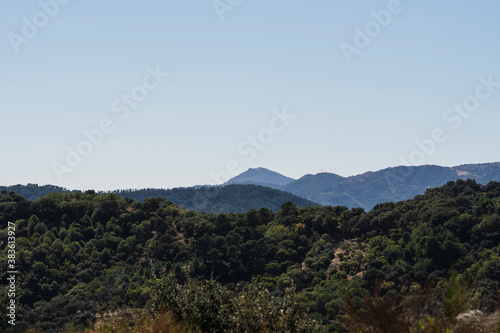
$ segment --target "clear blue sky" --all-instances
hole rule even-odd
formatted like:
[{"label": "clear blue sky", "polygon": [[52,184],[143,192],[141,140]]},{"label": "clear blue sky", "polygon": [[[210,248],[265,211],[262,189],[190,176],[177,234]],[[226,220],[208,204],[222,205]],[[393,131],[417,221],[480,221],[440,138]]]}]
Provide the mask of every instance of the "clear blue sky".
[{"label": "clear blue sky", "polygon": [[[414,164],[452,165],[499,161],[500,133],[500,86],[479,87],[480,99],[475,98],[480,76],[500,83],[500,4],[497,0],[471,1],[362,1],[244,0],[229,11],[217,12],[211,0],[153,1],[75,1],[53,7],[55,0],[43,0],[52,5],[43,9],[38,1],[4,1],[0,6],[0,140],[0,185],[33,183],[58,185],[73,189],[102,189],[187,186],[216,182],[209,174],[226,170],[229,160],[241,169],[262,166],[295,178],[322,170],[348,176],[402,164],[412,156]],[[90,153],[72,167],[67,162],[68,149],[87,148],[83,132],[98,128],[103,118],[111,121],[112,132],[96,137]],[[359,44],[349,63],[344,53],[347,44],[356,48],[356,28],[369,29],[369,45]],[[419,148],[414,140],[430,140],[435,128],[440,128],[448,140]],[[134,90],[141,101],[124,117],[127,108],[121,98]],[[449,109],[465,100],[473,111],[460,114]],[[148,73],[157,67],[170,75],[156,82]],[[285,109],[296,118],[284,122],[277,119],[275,111]],[[377,24],[373,14],[389,7],[394,11],[389,18],[381,13]],[[254,147],[248,138],[262,136]],[[149,89],[145,90],[143,82],[145,76]]]}]

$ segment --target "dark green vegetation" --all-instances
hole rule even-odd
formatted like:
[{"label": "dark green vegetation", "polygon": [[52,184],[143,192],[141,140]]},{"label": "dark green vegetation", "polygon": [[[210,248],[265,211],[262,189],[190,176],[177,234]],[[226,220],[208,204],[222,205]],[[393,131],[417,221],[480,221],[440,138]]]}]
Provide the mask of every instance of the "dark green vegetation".
[{"label": "dark green vegetation", "polygon": [[[17,258],[19,319],[31,327],[50,332],[75,327],[84,328],[105,312],[128,308],[168,308],[178,319],[211,332],[248,325],[257,331],[270,322],[287,331],[315,332],[318,322],[328,331],[345,332],[351,321],[360,322],[348,305],[366,308],[367,317],[382,304],[387,315],[399,316],[400,295],[410,295],[418,289],[442,295],[442,318],[449,318],[451,327],[455,315],[472,307],[490,313],[500,308],[500,183],[492,182],[483,187],[475,182],[458,180],[404,202],[379,204],[369,213],[360,208],[332,207],[298,207],[287,201],[277,213],[264,208],[245,213],[215,214],[182,210],[164,198],[150,198],[140,202],[110,194],[97,194],[93,192],[65,194],[53,193],[31,202],[14,193],[0,195],[0,249],[0,276],[5,282],[7,221],[15,222]],[[425,303],[420,311],[432,313],[437,308]],[[459,282],[464,276],[470,277],[464,289]],[[363,296],[365,291],[371,295],[375,286],[378,291],[373,298]],[[1,303],[5,304],[5,291],[1,291]],[[458,280],[451,269],[462,274]],[[269,308],[260,315],[257,309]]]},{"label": "dark green vegetation", "polygon": [[178,205],[183,209],[202,211],[208,213],[230,213],[247,212],[252,209],[266,208],[275,211],[279,210],[282,203],[289,201],[300,207],[311,206],[316,206],[317,204],[313,202],[299,197],[290,193],[279,190],[261,186],[249,185],[231,185],[222,187],[216,186],[212,187],[188,188],[179,188],[166,190],[160,189],[128,190],[119,190],[114,192],[123,197],[128,197],[140,201],[154,197],[162,197],[173,202]]},{"label": "dark green vegetation", "polygon": [[[141,189],[119,190],[112,192],[124,197],[131,198],[135,200],[142,201],[148,198],[157,197],[161,197],[171,201],[176,204],[182,209],[201,211],[208,213],[228,213],[247,212],[252,209],[266,208],[275,211],[279,210],[282,203],[289,201],[299,207],[312,206],[316,206],[316,203],[302,198],[287,192],[262,186],[248,185],[232,185],[223,187],[217,186],[210,186],[195,188],[153,189]],[[75,193],[78,191],[72,191],[59,187],[49,185],[41,186],[34,184],[18,185],[6,187],[0,187],[0,191],[13,192],[23,195],[28,201],[33,201],[42,197],[50,193]],[[99,194],[109,194],[109,192],[99,192]]]},{"label": "dark green vegetation", "polygon": [[51,185],[47,185],[41,186],[37,184],[28,184],[26,185],[0,186],[0,192],[8,192],[6,193],[14,192],[23,196],[27,201],[33,201],[51,193],[71,193],[75,192],[61,187]]}]

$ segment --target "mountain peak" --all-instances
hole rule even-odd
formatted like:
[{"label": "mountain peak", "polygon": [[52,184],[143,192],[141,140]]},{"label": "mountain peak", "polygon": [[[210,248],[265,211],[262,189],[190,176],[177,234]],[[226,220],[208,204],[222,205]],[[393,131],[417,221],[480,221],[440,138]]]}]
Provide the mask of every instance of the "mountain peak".
[{"label": "mountain peak", "polygon": [[239,184],[245,184],[258,185],[281,189],[284,186],[294,181],[295,179],[288,177],[271,170],[261,167],[255,168],[250,168],[246,171],[235,177],[229,180],[222,185]]}]

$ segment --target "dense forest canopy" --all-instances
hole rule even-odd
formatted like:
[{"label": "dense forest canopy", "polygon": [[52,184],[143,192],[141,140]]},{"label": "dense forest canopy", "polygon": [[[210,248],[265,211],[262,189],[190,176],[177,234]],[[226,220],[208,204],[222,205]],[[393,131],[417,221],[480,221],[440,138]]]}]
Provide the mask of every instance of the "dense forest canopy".
[{"label": "dense forest canopy", "polygon": [[[162,197],[147,198],[140,202],[114,194],[98,194],[93,191],[68,193],[51,193],[31,202],[19,194],[3,192],[0,196],[0,248],[0,274],[4,282],[7,269],[7,222],[15,222],[18,278],[16,297],[18,308],[18,329],[29,328],[49,332],[63,331],[72,328],[81,329],[120,309],[170,309],[177,319],[211,332],[237,331],[243,327],[257,331],[265,325],[283,325],[279,329],[302,332],[320,329],[331,332],[346,332],[356,317],[348,308],[389,299],[397,300],[418,290],[444,294],[460,281],[466,281],[470,297],[451,306],[442,298],[443,311],[422,313],[436,322],[442,317],[446,325],[452,325],[458,310],[479,309],[486,315],[500,309],[500,183],[492,182],[484,187],[471,180],[457,180],[403,202],[378,204],[369,213],[359,208],[307,206],[301,208],[287,201],[276,211],[263,208],[242,213],[216,214],[184,210]],[[205,300],[214,304],[228,304],[215,313],[207,312],[203,305]],[[243,309],[260,310],[264,305],[270,308],[264,317],[253,317]],[[5,313],[1,313],[1,329],[7,329]],[[1,295],[6,303],[6,292],[2,290]],[[205,310],[205,317],[196,315]]]}]

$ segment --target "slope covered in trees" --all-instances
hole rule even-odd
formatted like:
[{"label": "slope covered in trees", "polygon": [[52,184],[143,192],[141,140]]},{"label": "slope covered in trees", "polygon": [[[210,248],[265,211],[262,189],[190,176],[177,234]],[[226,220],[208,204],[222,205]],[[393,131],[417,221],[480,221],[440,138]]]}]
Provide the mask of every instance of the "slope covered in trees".
[{"label": "slope covered in trees", "polygon": [[41,186],[37,184],[31,184],[23,185],[17,184],[19,185],[7,186],[0,186],[0,192],[4,192],[4,195],[9,193],[14,192],[23,196],[27,201],[33,201],[51,193],[70,193],[75,192],[58,186],[49,185],[45,185]]},{"label": "slope covered in trees", "polygon": [[[82,329],[110,312],[128,308],[167,309],[178,320],[210,332],[239,331],[242,326],[257,331],[272,323],[285,331],[298,332],[322,331],[345,332],[360,321],[349,308],[364,307],[367,314],[381,304],[387,309],[395,309],[394,318],[402,313],[396,306],[402,296],[417,292],[440,295],[442,307],[423,305],[414,331],[443,319],[443,325],[453,326],[457,313],[476,307],[486,314],[499,310],[500,263],[500,183],[491,182],[485,188],[473,181],[458,180],[404,202],[379,204],[368,213],[359,208],[333,207],[298,207],[287,201],[277,213],[264,208],[243,213],[218,214],[187,211],[162,198],[149,198],[142,202],[121,198],[116,194],[77,193],[67,194],[52,193],[32,202],[15,193],[0,195],[0,274],[3,282],[7,268],[7,221],[16,222],[17,278],[18,329],[28,327],[47,332],[57,332],[74,327]],[[455,300],[454,286],[469,296]],[[226,304],[209,311],[206,304]],[[5,288],[0,293],[2,305],[6,302]],[[362,296],[373,292],[375,287],[376,292],[373,298]],[[455,281],[469,281],[463,288]],[[8,328],[5,321],[0,328]]]},{"label": "slope covered in trees", "polygon": [[247,212],[252,209],[266,208],[275,211],[279,210],[282,204],[289,201],[300,207],[311,206],[318,205],[314,202],[302,198],[288,192],[261,186],[251,185],[231,185],[227,186],[211,186],[196,188],[178,188],[166,190],[162,189],[122,190],[113,191],[123,197],[128,197],[140,201],[154,197],[161,197],[171,201],[178,205],[184,209],[199,211],[210,213]]},{"label": "slope covered in trees", "polygon": [[[128,197],[138,201],[142,201],[148,198],[161,197],[171,201],[176,204],[182,209],[201,211],[208,213],[215,213],[246,212],[252,209],[266,208],[275,211],[279,210],[281,205],[285,202],[290,201],[299,207],[312,206],[318,205],[314,202],[302,198],[288,192],[261,186],[251,185],[232,185],[223,187],[217,186],[205,186],[197,188],[150,189],[136,189],[118,190],[111,192],[98,192],[98,194],[105,194],[116,193],[122,197]],[[70,193],[80,192],[50,185],[41,186],[34,184],[26,185],[0,186],[0,192],[8,193],[13,192],[20,194],[30,201],[33,201],[51,193]]]}]

